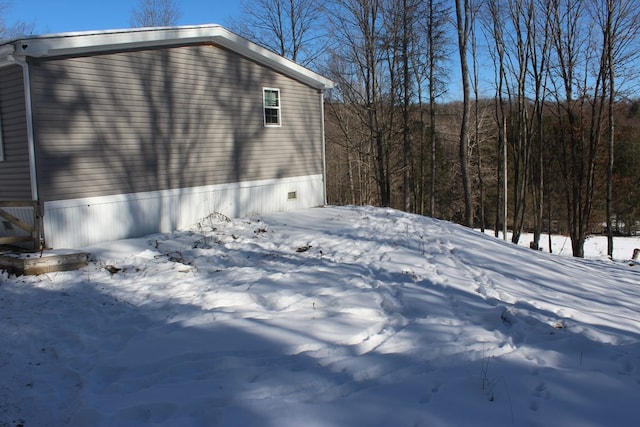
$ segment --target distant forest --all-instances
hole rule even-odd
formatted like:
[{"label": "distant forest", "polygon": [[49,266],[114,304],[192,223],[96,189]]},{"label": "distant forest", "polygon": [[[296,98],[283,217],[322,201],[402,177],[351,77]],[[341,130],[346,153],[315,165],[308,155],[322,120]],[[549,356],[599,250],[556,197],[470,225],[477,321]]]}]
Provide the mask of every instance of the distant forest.
[{"label": "distant forest", "polygon": [[[464,222],[464,197],[462,188],[458,140],[463,107],[461,102],[449,102],[436,106],[435,154],[432,158],[430,135],[432,131],[424,109],[414,105],[411,111],[411,155],[409,161],[409,207],[404,204],[405,190],[402,135],[398,130],[386,140],[386,168],[389,172],[389,206],[460,223]],[[572,200],[567,193],[582,190],[571,185],[569,174],[573,155],[579,154],[570,151],[565,138],[570,135],[560,124],[549,104],[543,119],[544,135],[540,146],[534,146],[535,152],[526,153],[529,158],[517,158],[515,131],[515,111],[510,111],[507,123],[507,230],[532,233],[540,226],[540,231],[569,235],[569,204]],[[355,106],[328,105],[326,117],[328,203],[337,205],[350,204],[382,205],[378,177],[375,148],[367,138],[362,137],[362,129],[356,132],[358,117],[352,117],[353,122],[347,125],[350,136],[346,135],[344,121]],[[473,204],[473,227],[501,231],[504,227],[504,191],[503,152],[498,125],[495,120],[495,100],[472,101],[472,112],[469,157]],[[615,134],[615,155],[612,173],[612,231],[614,236],[635,235],[640,232],[640,100],[620,100],[614,106]],[[604,140],[597,149],[593,167],[593,203],[586,234],[607,234],[606,212],[608,151]],[[520,218],[514,219],[517,188],[510,188],[518,179],[523,180],[524,190]],[[535,196],[542,197],[542,212],[536,211]],[[542,183],[533,181],[542,174]],[[537,224],[536,212],[542,214]],[[402,113],[398,110],[395,114],[400,118]],[[529,166],[519,166],[519,161]],[[513,228],[518,223],[519,231]]]}]

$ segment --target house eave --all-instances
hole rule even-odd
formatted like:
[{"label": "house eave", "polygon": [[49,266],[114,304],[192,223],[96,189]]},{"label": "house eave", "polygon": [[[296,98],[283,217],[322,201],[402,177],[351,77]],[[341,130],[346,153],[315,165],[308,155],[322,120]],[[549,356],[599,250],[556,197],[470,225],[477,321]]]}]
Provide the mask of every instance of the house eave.
[{"label": "house eave", "polygon": [[[52,34],[22,38],[9,43],[15,48],[15,55],[26,57],[41,58],[74,55],[82,55],[102,52],[165,46],[187,43],[213,43],[231,50],[239,54],[291,77],[319,90],[331,89],[334,85],[332,81],[314,72],[272,52],[233,33],[218,25],[201,25],[197,26],[161,27]],[[6,45],[0,47],[0,54]]]}]

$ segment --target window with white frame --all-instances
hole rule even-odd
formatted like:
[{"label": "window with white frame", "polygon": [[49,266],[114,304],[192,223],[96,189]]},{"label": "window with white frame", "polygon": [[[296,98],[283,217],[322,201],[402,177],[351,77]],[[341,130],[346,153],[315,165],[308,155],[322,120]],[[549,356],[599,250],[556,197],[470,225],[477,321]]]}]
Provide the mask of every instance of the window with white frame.
[{"label": "window with white frame", "polygon": [[281,126],[281,113],[280,90],[272,88],[263,88],[264,126],[271,127],[276,127]]}]

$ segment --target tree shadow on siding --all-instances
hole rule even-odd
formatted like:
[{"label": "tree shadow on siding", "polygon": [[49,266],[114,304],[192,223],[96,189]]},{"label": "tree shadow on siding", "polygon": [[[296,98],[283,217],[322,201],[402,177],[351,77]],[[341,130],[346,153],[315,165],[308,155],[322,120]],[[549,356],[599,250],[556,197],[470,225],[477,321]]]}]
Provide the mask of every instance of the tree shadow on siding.
[{"label": "tree shadow on siding", "polygon": [[[123,197],[129,200],[117,214],[119,222],[128,226],[127,232],[113,237],[140,236],[162,230],[174,230],[185,223],[180,221],[181,199],[189,199],[190,189],[204,186],[274,179],[321,173],[322,150],[319,129],[319,97],[315,91],[299,85],[301,96],[289,79],[224,49],[206,45],[107,54],[42,62],[46,69],[34,87],[38,134],[39,180],[44,200],[70,199],[95,196],[132,195]],[[262,87],[281,87],[284,100],[282,129],[263,127]],[[235,192],[235,198],[216,206],[214,194],[205,195],[206,211],[227,213],[231,216],[248,213],[245,205],[252,202],[250,193]],[[152,191],[170,191],[175,198],[168,203]],[[83,223],[82,212],[73,221]],[[316,108],[310,114],[303,113],[310,106]],[[77,228],[77,224],[67,224],[69,230]]]}]

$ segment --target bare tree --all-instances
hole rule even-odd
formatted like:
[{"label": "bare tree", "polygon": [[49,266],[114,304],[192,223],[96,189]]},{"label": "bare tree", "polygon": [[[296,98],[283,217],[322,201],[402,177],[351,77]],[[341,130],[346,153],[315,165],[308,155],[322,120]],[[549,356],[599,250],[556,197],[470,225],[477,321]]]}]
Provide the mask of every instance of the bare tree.
[{"label": "bare tree", "polygon": [[598,161],[601,151],[604,99],[604,70],[601,64],[601,57],[598,53],[598,46],[586,9],[586,0],[552,0],[550,12],[553,47],[553,82],[559,83],[553,92],[556,98],[557,122],[556,150],[560,174],[563,178],[567,223],[572,244],[573,256],[584,257],[584,244],[591,225],[591,217],[598,175],[595,170],[600,166]]},{"label": "bare tree", "polygon": [[507,130],[505,106],[506,54],[504,31],[503,3],[499,0],[488,0],[485,24],[487,36],[496,47],[489,52],[494,64],[495,87],[494,112],[497,129],[497,138],[499,158],[497,168],[497,179],[498,195],[496,199],[495,236],[498,237],[499,225],[502,224],[503,239],[507,239],[508,198],[507,161]]},{"label": "bare tree", "polygon": [[33,32],[35,26],[33,23],[29,23],[22,21],[16,22],[12,24],[7,23],[5,17],[11,6],[11,2],[0,0],[0,40],[14,38],[30,34]]},{"label": "bare tree", "polygon": [[400,110],[402,116],[397,127],[397,134],[401,135],[401,158],[399,167],[402,174],[402,207],[406,212],[415,211],[416,200],[411,196],[415,195],[416,174],[414,170],[413,153],[414,148],[411,115],[415,103],[416,91],[413,68],[415,64],[420,44],[418,40],[418,25],[420,12],[421,0],[403,0],[399,1],[386,1],[383,16],[385,23],[384,40],[388,52],[386,56],[389,69],[391,72],[389,81],[391,90],[389,100],[393,111]]},{"label": "bare tree", "polygon": [[460,58],[461,75],[463,92],[463,107],[462,118],[460,127],[459,148],[459,155],[465,206],[463,224],[470,227],[473,225],[473,207],[471,191],[471,184],[469,168],[469,132],[470,102],[470,74],[467,55],[468,53],[468,45],[470,38],[470,28],[472,24],[472,9],[471,0],[455,0],[456,20],[456,24],[458,43],[458,51]]},{"label": "bare tree", "polygon": [[[496,48],[489,52],[494,62],[496,91],[495,114],[501,163],[498,167],[498,187],[502,183],[503,204],[498,196],[496,211],[496,224],[503,223],[503,234],[506,239],[507,209],[507,199],[512,199],[513,231],[512,241],[517,243],[526,220],[531,218],[527,201],[533,195],[533,212],[534,238],[530,246],[538,249],[542,226],[543,212],[544,166],[543,149],[544,145],[543,116],[549,67],[550,34],[549,5],[553,0],[487,0],[484,19],[487,37]],[[511,189],[512,198],[507,195],[507,180]],[[507,169],[507,158],[512,166]]]},{"label": "bare tree", "polygon": [[582,59],[579,54],[587,49],[579,31],[583,26],[581,19],[583,12],[580,0],[551,0],[550,12],[552,27],[555,77],[552,81],[555,85],[553,93],[556,99],[557,130],[556,137],[559,170],[563,179],[567,220],[574,256],[581,256],[586,235],[586,225],[583,221],[584,201],[584,154],[577,101],[576,76],[579,72],[578,67]]},{"label": "bare tree", "polygon": [[412,156],[411,143],[410,113],[412,100],[412,95],[411,91],[413,78],[411,78],[410,69],[411,60],[409,54],[413,55],[412,50],[415,31],[417,13],[417,1],[413,0],[402,0],[402,34],[401,41],[402,67],[402,83],[403,101],[402,105],[403,117],[403,166],[404,172],[403,176],[404,180],[403,191],[403,209],[408,212],[411,208],[410,195],[412,192],[410,188],[411,182],[410,160]]},{"label": "bare tree", "polygon": [[182,15],[182,13],[174,0],[139,0],[136,6],[131,12],[131,25],[134,27],[156,27],[173,26],[177,24]]},{"label": "bare tree", "polygon": [[627,0],[594,0],[591,4],[593,17],[601,32],[601,55],[600,66],[604,96],[606,98],[608,127],[607,132],[607,171],[606,212],[607,234],[608,239],[607,252],[608,256],[612,258],[613,250],[613,220],[612,204],[615,139],[614,105],[617,96],[616,75],[624,70],[635,59],[640,55],[636,47],[640,30],[640,6],[637,1]]},{"label": "bare tree", "polygon": [[513,190],[513,228],[512,243],[518,243],[522,231],[526,209],[527,195],[529,180],[529,171],[531,156],[531,135],[530,110],[527,98],[527,82],[530,63],[530,46],[533,35],[532,21],[533,17],[533,8],[531,0],[511,0],[507,16],[512,32],[512,37],[510,41],[511,49],[507,49],[507,54],[510,58],[508,68],[512,83],[511,91],[516,101],[513,109],[511,137],[509,141],[512,147],[511,153],[513,174],[513,181],[511,186]]},{"label": "bare tree", "polygon": [[[575,256],[583,256],[583,243],[597,217],[604,216],[606,194],[608,222],[615,218],[616,188],[611,183],[632,178],[614,174],[627,159],[614,159],[615,141],[623,131],[627,141],[630,116],[625,119],[621,105],[626,86],[639,80],[623,80],[634,68],[640,55],[637,45],[640,28],[640,3],[636,0],[457,0],[448,6],[455,9],[455,23],[463,91],[453,95],[464,101],[438,105],[438,123],[436,127],[435,101],[446,89],[443,67],[447,60],[444,39],[453,39],[441,23],[448,21],[445,0],[333,0],[323,6],[331,9],[331,77],[338,83],[328,108],[331,117],[340,164],[346,169],[339,187],[344,201],[391,205],[472,225],[493,208],[482,199],[495,197],[496,233],[501,224],[505,237],[507,229],[507,198],[516,241],[523,227],[533,225],[534,237],[530,247],[538,248],[544,226],[570,235]],[[483,76],[477,61],[489,54],[495,66],[494,122],[489,133],[480,125],[486,116],[481,99]],[[487,13],[482,21],[489,46],[486,51],[475,41],[476,9],[485,4]],[[479,143],[491,135],[495,135],[496,145]],[[476,93],[475,133],[472,98],[471,89]],[[618,216],[630,215],[625,206]],[[622,120],[626,127],[617,129],[616,124]],[[607,251],[612,252],[612,237]]]},{"label": "bare tree", "polygon": [[549,0],[534,0],[531,11],[533,15],[532,20],[530,51],[531,65],[530,65],[533,84],[532,92],[533,98],[534,133],[535,137],[534,146],[535,155],[532,162],[532,183],[534,210],[534,237],[530,245],[533,249],[538,250],[543,226],[545,180],[544,175],[545,166],[544,147],[545,143],[544,124],[544,114],[547,82],[549,73],[549,54],[551,41],[549,11]]},{"label": "bare tree", "polygon": [[436,213],[436,205],[435,200],[437,178],[436,159],[437,127],[436,118],[436,104],[439,97],[443,94],[445,85],[443,75],[445,74],[443,66],[448,48],[447,43],[447,34],[445,30],[445,26],[450,17],[450,11],[443,1],[437,0],[427,0],[426,11],[425,29],[427,50],[426,55],[426,67],[428,79],[429,97],[429,116],[430,130],[429,135],[430,157],[430,181],[429,214],[434,217]]},{"label": "bare tree", "polygon": [[[473,137],[470,139],[472,143],[470,148],[470,152],[475,153],[476,171],[477,171],[479,223],[481,232],[485,233],[485,186],[483,168],[483,156],[482,149],[483,143],[481,135],[481,123],[482,121],[480,111],[480,83],[479,72],[480,66],[478,58],[478,37],[475,24],[470,26],[471,58],[472,69],[471,76],[471,83],[473,94]],[[472,15],[474,20],[478,11],[474,10]]]},{"label": "bare tree", "polygon": [[325,35],[324,9],[321,2],[314,0],[241,0],[240,16],[230,24],[231,29],[243,36],[274,51],[280,55],[306,66],[313,64],[324,51],[325,43]]},{"label": "bare tree", "polygon": [[331,49],[332,67],[329,71],[331,76],[338,84],[332,95],[339,98],[346,105],[353,108],[360,122],[359,132],[364,151],[368,152],[369,177],[374,180],[378,190],[375,202],[385,206],[391,206],[391,167],[389,133],[393,126],[389,117],[392,113],[389,98],[393,96],[391,88],[398,81],[389,75],[395,70],[389,68],[388,63],[390,55],[386,47],[387,41],[384,36],[383,13],[381,0],[337,0],[332,4],[331,19],[332,32],[342,41]]}]

